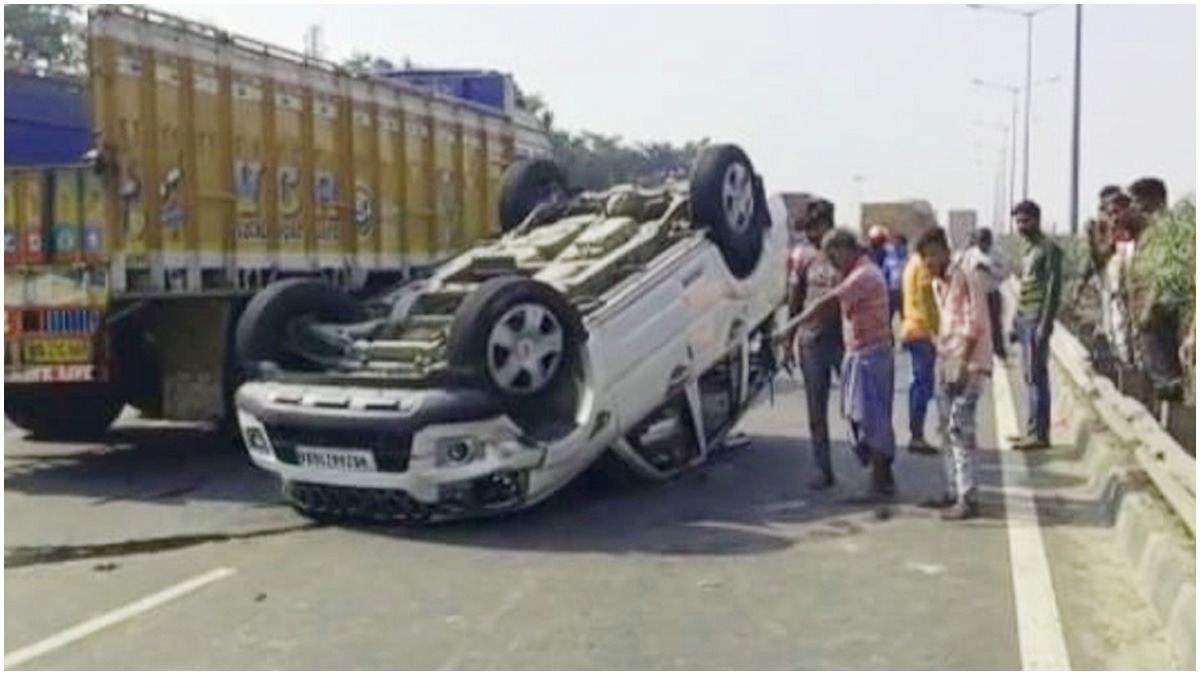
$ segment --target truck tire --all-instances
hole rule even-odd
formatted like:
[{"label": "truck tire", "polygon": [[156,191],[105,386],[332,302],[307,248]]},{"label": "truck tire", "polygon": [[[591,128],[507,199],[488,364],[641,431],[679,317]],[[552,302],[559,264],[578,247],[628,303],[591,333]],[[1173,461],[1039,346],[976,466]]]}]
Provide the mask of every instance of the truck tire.
[{"label": "truck tire", "polygon": [[11,390],[6,393],[4,400],[5,416],[17,426],[29,432],[35,439],[54,440],[86,440],[101,437],[125,407],[125,402],[113,392],[60,392],[26,395]]},{"label": "truck tire", "polygon": [[696,161],[691,175],[689,195],[692,219],[697,225],[705,229],[709,237],[718,247],[729,270],[738,279],[746,278],[754,271],[762,254],[764,241],[764,230],[770,221],[761,183],[755,175],[753,166],[744,152],[736,145],[715,145],[705,149]]},{"label": "truck tire", "polygon": [[457,310],[449,332],[448,357],[450,367],[456,381],[466,386],[484,388],[494,393],[511,410],[549,410],[551,401],[571,377],[585,334],[580,314],[559,292],[544,283],[523,277],[507,276],[490,279],[483,283],[464,300]]},{"label": "truck tire", "polygon": [[499,201],[499,219],[502,232],[508,232],[522,223],[525,219],[539,204],[560,199],[568,193],[564,174],[560,167],[552,161],[544,159],[522,159],[515,162],[508,167],[503,175]]},{"label": "truck tire", "polygon": [[312,370],[312,365],[288,349],[285,340],[290,320],[312,314],[318,321],[334,323],[352,323],[366,320],[366,312],[354,299],[321,281],[307,278],[281,280],[267,286],[253,297],[238,320],[234,338],[235,356],[243,374],[250,379],[260,375],[264,361],[286,369]]}]

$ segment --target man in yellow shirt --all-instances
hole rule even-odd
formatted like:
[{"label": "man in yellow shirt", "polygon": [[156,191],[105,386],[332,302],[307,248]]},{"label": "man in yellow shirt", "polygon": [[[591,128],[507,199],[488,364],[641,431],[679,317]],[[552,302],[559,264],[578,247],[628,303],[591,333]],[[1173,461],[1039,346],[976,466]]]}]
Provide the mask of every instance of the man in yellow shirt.
[{"label": "man in yellow shirt", "polygon": [[909,257],[904,269],[902,279],[902,303],[901,342],[910,353],[913,375],[913,381],[909,393],[910,452],[922,454],[934,454],[938,452],[925,439],[925,421],[929,404],[934,394],[936,353],[933,340],[938,333],[938,311],[933,288],[933,275],[928,265],[919,252],[926,240],[937,235],[938,228],[930,228],[918,238],[916,249]]}]

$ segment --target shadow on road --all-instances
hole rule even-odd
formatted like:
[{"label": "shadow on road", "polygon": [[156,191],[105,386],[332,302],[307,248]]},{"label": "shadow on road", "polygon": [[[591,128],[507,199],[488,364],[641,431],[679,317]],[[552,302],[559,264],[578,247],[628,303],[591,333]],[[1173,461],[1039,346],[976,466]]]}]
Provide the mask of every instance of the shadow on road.
[{"label": "shadow on road", "polygon": [[937,479],[935,463],[922,459],[927,466],[905,468],[914,458],[902,458],[899,470],[900,495],[886,506],[859,501],[865,471],[852,459],[848,445],[834,442],[833,451],[839,482],[831,491],[813,492],[804,485],[813,476],[806,442],[775,436],[752,436],[749,447],[721,452],[707,465],[667,483],[622,487],[589,473],[546,503],[530,511],[492,519],[421,527],[359,528],[372,534],[457,546],[573,553],[637,553],[722,556],[770,553],[813,541],[854,536],[893,517],[930,517],[931,513],[915,508]]},{"label": "shadow on road", "polygon": [[66,495],[92,498],[99,504],[117,501],[145,501],[160,504],[185,504],[195,501],[213,501],[276,504],[280,501],[274,478],[251,465],[245,454],[225,437],[202,427],[143,425],[135,423],[115,428],[98,441],[79,443],[48,443],[8,435],[5,450],[5,491],[30,495]]}]

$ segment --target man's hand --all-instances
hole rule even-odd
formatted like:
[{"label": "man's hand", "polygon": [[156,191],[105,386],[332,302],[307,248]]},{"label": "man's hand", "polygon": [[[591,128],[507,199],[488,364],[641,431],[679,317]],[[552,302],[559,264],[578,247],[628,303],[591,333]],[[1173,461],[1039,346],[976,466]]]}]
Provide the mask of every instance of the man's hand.
[{"label": "man's hand", "polygon": [[1196,335],[1193,330],[1179,348],[1179,356],[1180,362],[1186,366],[1196,366]]},{"label": "man's hand", "polygon": [[1036,339],[1039,344],[1047,344],[1052,332],[1052,323],[1048,321],[1039,324],[1036,333]]}]

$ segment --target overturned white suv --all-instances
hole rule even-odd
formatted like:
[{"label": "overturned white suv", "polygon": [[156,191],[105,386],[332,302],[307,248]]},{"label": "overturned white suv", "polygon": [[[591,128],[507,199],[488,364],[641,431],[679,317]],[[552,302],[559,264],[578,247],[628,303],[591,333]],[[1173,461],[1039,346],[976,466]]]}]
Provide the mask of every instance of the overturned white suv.
[{"label": "overturned white suv", "polygon": [[786,226],[767,204],[761,180],[741,148],[722,144],[705,149],[688,180],[651,190],[625,186],[567,197],[557,168],[547,161],[522,161],[507,171],[501,202],[502,237],[483,243],[439,267],[431,277],[362,303],[309,278],[278,281],[254,297],[237,326],[236,352],[249,378],[235,395],[242,436],[254,464],[279,475],[288,501],[308,516],[422,521],[518,510],[545,499],[604,456],[647,479],[665,479],[704,461],[774,374],[771,328],[785,297]]}]

